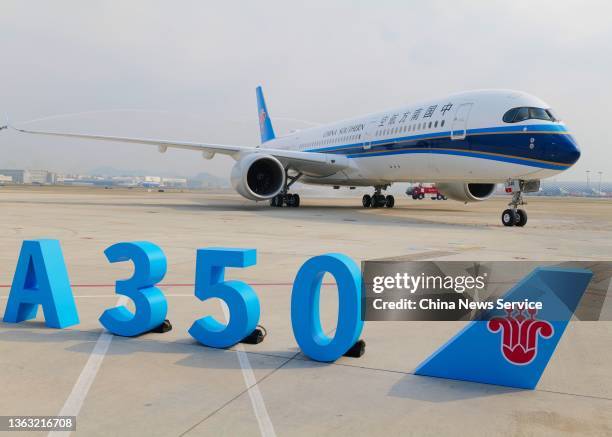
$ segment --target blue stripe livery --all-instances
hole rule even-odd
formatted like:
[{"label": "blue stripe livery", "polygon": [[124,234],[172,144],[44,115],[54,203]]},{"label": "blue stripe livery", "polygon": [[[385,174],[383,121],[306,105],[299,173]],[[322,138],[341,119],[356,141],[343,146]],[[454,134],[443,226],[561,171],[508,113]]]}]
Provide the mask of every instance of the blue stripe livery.
[{"label": "blue stripe livery", "polygon": [[412,135],[373,141],[369,149],[363,149],[363,142],[306,150],[310,152],[321,152],[341,154],[354,159],[390,155],[424,153],[466,156],[556,170],[565,170],[579,159],[580,152],[574,138],[566,132],[564,126],[554,125],[532,125],[528,126],[508,126],[474,129],[466,131],[466,138],[461,140],[452,140],[450,131],[426,134]]}]

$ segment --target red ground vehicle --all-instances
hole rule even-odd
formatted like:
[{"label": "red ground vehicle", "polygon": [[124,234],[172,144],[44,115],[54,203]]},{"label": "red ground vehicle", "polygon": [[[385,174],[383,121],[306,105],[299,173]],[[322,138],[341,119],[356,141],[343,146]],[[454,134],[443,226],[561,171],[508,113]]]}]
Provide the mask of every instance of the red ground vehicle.
[{"label": "red ground vehicle", "polygon": [[415,200],[420,200],[426,198],[424,197],[430,195],[432,200],[447,200],[446,196],[439,192],[437,188],[434,185],[430,186],[418,185],[408,189],[406,193],[410,196]]}]

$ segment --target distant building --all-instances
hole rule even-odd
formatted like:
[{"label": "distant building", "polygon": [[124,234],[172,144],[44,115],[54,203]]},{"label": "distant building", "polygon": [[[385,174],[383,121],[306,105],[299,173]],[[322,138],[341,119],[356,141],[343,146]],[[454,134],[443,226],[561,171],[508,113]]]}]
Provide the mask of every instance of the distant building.
[{"label": "distant building", "polygon": [[170,188],[186,188],[187,186],[187,179],[185,178],[171,178],[163,177],[161,183],[162,186]]},{"label": "distant building", "polygon": [[1,169],[0,169],[0,174],[11,177],[12,181],[13,182],[17,184],[21,184],[25,183],[25,179],[27,178],[26,174],[26,170]]},{"label": "distant building", "polygon": [[11,177],[13,182],[19,184],[48,184],[55,183],[55,174],[47,171],[48,170],[39,170],[17,169],[0,169],[0,174]]},{"label": "distant building", "polygon": [[13,179],[11,176],[3,175],[5,174],[0,174],[0,184],[12,183]]}]

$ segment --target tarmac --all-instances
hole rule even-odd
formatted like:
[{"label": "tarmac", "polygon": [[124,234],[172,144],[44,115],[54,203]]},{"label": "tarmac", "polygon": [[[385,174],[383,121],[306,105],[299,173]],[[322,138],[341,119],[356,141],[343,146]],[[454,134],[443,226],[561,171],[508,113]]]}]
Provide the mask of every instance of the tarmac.
[{"label": "tarmac", "polygon": [[[272,208],[263,203],[255,204],[229,192],[217,193],[65,187],[0,187],[0,306],[4,309],[22,240],[38,238],[60,239],[81,323],[63,330],[45,328],[41,310],[36,321],[14,324],[0,323],[0,415],[78,415],[76,435],[218,436],[255,435],[273,436],[314,435],[612,435],[612,322],[571,322],[537,388],[532,391],[413,375],[414,368],[463,326],[463,322],[366,322],[362,336],[368,346],[362,358],[343,357],[331,364],[317,363],[300,354],[291,330],[290,301],[292,282],[299,267],[311,256],[339,251],[357,260],[393,257],[445,260],[610,260],[612,252],[612,200],[572,198],[528,198],[529,223],[523,228],[503,228],[499,217],[509,198],[501,197],[469,206],[451,201],[414,200],[397,196],[394,209],[362,209],[359,198],[303,198],[301,208]],[[261,323],[269,332],[263,343],[220,350],[200,346],[186,331],[196,319],[211,314],[223,320],[223,309],[218,300],[199,301],[193,294],[196,249],[213,246],[257,248],[257,265],[244,269],[228,269],[226,276],[250,283],[261,299]],[[150,333],[134,338],[115,337],[103,330],[97,319],[105,309],[118,305],[113,282],[130,276],[130,263],[109,264],[102,251],[116,242],[146,239],[160,246],[168,257],[168,272],[160,287],[167,296],[172,331],[162,334]],[[324,286],[320,297],[323,329],[333,331],[338,308],[335,286]]]}]

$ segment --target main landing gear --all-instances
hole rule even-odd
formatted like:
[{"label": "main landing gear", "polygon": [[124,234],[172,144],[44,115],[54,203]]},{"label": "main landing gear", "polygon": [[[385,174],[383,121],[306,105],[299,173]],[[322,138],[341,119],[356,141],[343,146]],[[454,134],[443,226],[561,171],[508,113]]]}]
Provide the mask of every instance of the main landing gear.
[{"label": "main landing gear", "polygon": [[292,207],[300,207],[300,198],[299,194],[288,193],[288,189],[302,176],[302,173],[297,173],[297,175],[293,176],[286,174],[286,182],[284,187],[279,194],[270,199],[270,206],[275,207],[281,207],[285,206]]},{"label": "main landing gear", "polygon": [[282,193],[277,195],[270,199],[270,206],[275,207],[281,207],[285,206],[292,207],[299,207],[300,203],[300,198],[299,194],[293,194],[289,193],[283,194]]},{"label": "main landing gear", "polygon": [[512,193],[512,201],[507,205],[511,207],[503,211],[501,218],[504,226],[516,226],[523,227],[527,223],[528,217],[526,211],[523,209],[519,209],[518,207],[526,204],[522,195],[525,190],[527,181],[510,181],[506,183],[506,192]]},{"label": "main landing gear", "polygon": [[388,188],[388,184],[387,186],[375,186],[375,193],[371,196],[367,194],[363,196],[362,200],[362,204],[364,208],[377,208],[381,207],[394,208],[394,195],[383,195],[380,190]]}]

